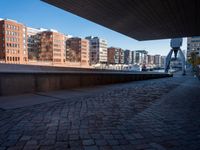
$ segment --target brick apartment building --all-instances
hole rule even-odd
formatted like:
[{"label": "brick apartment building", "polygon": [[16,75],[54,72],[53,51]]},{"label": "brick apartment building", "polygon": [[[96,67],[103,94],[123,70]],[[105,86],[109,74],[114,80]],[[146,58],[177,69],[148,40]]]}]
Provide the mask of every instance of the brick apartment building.
[{"label": "brick apartment building", "polygon": [[27,33],[28,41],[27,39],[28,55],[28,59],[31,61],[37,61],[38,57],[39,47],[39,43],[40,41],[38,33],[45,31],[47,30],[45,29],[39,29],[28,27],[27,28]]},{"label": "brick apartment building", "polygon": [[154,55],[147,55],[148,63],[149,65],[153,65],[154,63]]},{"label": "brick apartment building", "polygon": [[65,44],[66,36],[54,30],[47,30],[49,31],[44,31],[40,33],[38,33],[39,42],[38,45],[39,43],[38,49],[39,47],[38,54],[38,60],[40,61],[49,62],[53,62],[55,64],[62,64],[64,63],[66,59],[65,58],[65,49],[66,45]]},{"label": "brick apartment building", "polygon": [[[85,39],[77,38],[71,38],[70,40],[68,36],[51,29],[49,30],[40,28],[39,29],[28,27],[16,21],[7,19],[0,19],[0,62],[6,63],[21,64],[33,64],[45,65],[72,66],[79,67],[81,64],[81,67],[89,67],[89,41]],[[68,55],[66,57],[66,51]]]},{"label": "brick apartment building", "polygon": [[26,64],[28,61],[27,41],[27,32],[26,28],[23,24],[19,23],[18,22],[13,20],[3,19],[4,20],[0,20],[0,61],[7,62],[5,63],[22,64]]},{"label": "brick apartment building", "polygon": [[119,48],[112,47],[108,48],[108,63],[111,64],[123,64],[124,62],[124,50],[120,48]]},{"label": "brick apartment building", "polygon": [[80,65],[87,66],[89,65],[89,41],[85,39],[77,38],[69,38],[66,42],[66,60],[67,62],[80,63]]}]

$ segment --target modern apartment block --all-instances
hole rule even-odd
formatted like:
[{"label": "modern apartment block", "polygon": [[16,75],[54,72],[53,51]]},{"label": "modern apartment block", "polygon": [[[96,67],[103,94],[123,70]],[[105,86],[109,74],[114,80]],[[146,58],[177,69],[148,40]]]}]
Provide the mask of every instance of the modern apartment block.
[{"label": "modern apartment block", "polygon": [[119,51],[119,64],[124,64],[124,50],[120,48]]},{"label": "modern apartment block", "polygon": [[109,48],[108,49],[108,63],[111,64],[124,64],[124,50],[120,48],[111,47]]},{"label": "modern apartment block", "polygon": [[136,64],[136,52],[135,51],[131,51],[132,63],[132,64]]},{"label": "modern apartment block", "polygon": [[200,36],[195,36],[197,37],[188,37],[187,40],[187,58],[191,57],[190,56],[190,53],[193,52],[194,52],[200,56]]},{"label": "modern apartment block", "polygon": [[65,46],[66,48],[65,41],[65,35],[64,35],[60,33],[55,30],[47,30],[49,31],[44,31],[38,34],[39,42],[38,49],[39,47],[38,56],[38,60],[41,61],[48,62],[52,62],[54,64],[63,64],[65,61]]},{"label": "modern apartment block", "polygon": [[[144,50],[140,50],[132,51],[114,47],[107,48],[107,41],[98,37],[94,37],[90,36],[84,39],[76,37],[73,38],[58,32],[58,31],[50,29],[51,30],[40,28],[36,29],[36,28],[27,27],[24,25],[13,20],[5,19],[0,19],[0,62],[6,63],[23,64],[43,65],[58,66],[81,67],[85,67],[86,68],[92,65],[96,66],[100,65],[101,66],[109,64],[126,64],[126,65],[133,64],[142,65],[144,64],[160,66],[164,63],[164,59],[159,55],[154,56],[148,55],[147,57],[148,52]],[[194,51],[200,54],[200,37],[192,37],[188,39],[188,52]]]},{"label": "modern apartment block", "polygon": [[39,47],[39,43],[40,41],[39,36],[38,34],[44,31],[46,31],[46,29],[39,29],[28,27],[27,28],[27,32],[28,42],[27,47],[28,45],[28,59],[31,60],[37,61],[38,57]]},{"label": "modern apartment block", "polygon": [[147,64],[147,56],[148,52],[145,50],[136,50],[136,63],[139,64]]},{"label": "modern apartment block", "polygon": [[98,37],[94,37],[90,36],[85,38],[88,40],[89,40],[90,47],[89,50],[89,56],[90,64],[92,65],[94,64],[105,63],[103,64],[107,63],[107,41]]},{"label": "modern apartment block", "polygon": [[154,58],[154,63],[156,66],[157,67],[161,67],[161,55],[155,55]]},{"label": "modern apartment block", "polygon": [[26,27],[22,24],[17,22],[17,21],[6,19],[2,19],[4,20],[0,20],[0,61],[3,61],[7,63],[22,64],[26,64],[28,61],[27,41],[27,32]]},{"label": "modern apartment block", "polygon": [[107,57],[108,61],[108,64],[117,64],[119,62],[119,58],[117,53],[117,49],[113,47],[110,47],[110,49],[109,47],[107,51],[108,55],[107,54],[108,58]]},{"label": "modern apartment block", "polygon": [[[67,65],[77,67],[80,65],[68,63],[69,62],[79,62],[82,66],[80,67],[89,67],[89,41],[85,39],[76,38],[72,38],[70,41],[72,40],[72,45],[69,47],[66,46],[66,42],[69,38],[69,36],[63,34],[51,29],[50,30],[41,28],[37,29],[35,28],[27,27],[22,24],[12,20],[0,19],[0,62],[10,63],[25,64],[29,63],[30,64],[48,65],[69,66]],[[74,57],[70,58],[66,56],[66,52],[72,53]],[[107,60],[107,55],[106,58],[101,56],[102,62]],[[101,43],[99,48],[103,47]],[[73,45],[74,40],[76,45]],[[100,39],[100,44],[102,41]],[[66,61],[67,57],[69,59]]]},{"label": "modern apartment block", "polygon": [[161,67],[164,67],[166,59],[166,56],[161,56]]},{"label": "modern apartment block", "polygon": [[147,55],[148,63],[146,64],[153,65],[154,63],[154,55]]},{"label": "modern apartment block", "polygon": [[87,66],[89,65],[89,41],[87,39],[77,38],[79,37],[75,37],[73,38],[69,38],[66,42],[66,60],[67,62],[80,63],[80,65]]},{"label": "modern apartment block", "polygon": [[133,60],[132,53],[133,55],[132,51],[128,50],[125,50],[124,53],[124,63],[128,65],[128,64],[132,64],[133,62]]}]

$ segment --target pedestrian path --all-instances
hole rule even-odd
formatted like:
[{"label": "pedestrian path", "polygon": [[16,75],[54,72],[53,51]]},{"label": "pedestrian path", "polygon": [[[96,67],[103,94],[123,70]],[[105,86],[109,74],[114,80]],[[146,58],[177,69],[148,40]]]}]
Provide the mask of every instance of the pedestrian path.
[{"label": "pedestrian path", "polygon": [[8,149],[9,150],[17,150],[19,149],[28,150],[32,149],[45,150],[55,149],[60,150],[66,149],[75,150],[119,150],[135,150],[155,150],[178,149],[196,150],[200,149],[200,82],[195,78],[191,76],[184,76],[176,75],[175,77],[169,78],[150,80],[96,87],[95,88],[77,89],[66,91],[60,91],[48,93],[37,93],[29,95],[7,98],[8,102],[6,103],[6,97],[0,99],[0,150]]}]

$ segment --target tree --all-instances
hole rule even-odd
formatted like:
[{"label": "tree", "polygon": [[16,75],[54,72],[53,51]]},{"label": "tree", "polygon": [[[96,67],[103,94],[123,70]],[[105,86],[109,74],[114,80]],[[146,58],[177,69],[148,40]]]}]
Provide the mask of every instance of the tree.
[{"label": "tree", "polygon": [[197,54],[196,52],[191,52],[190,55],[190,57],[188,61],[193,67],[194,68],[198,65],[200,64],[200,58]]}]

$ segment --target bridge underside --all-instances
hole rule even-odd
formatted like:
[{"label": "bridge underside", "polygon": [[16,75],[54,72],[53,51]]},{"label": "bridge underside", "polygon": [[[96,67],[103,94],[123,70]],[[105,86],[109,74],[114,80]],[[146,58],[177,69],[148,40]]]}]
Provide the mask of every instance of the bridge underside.
[{"label": "bridge underside", "polygon": [[110,0],[50,0],[41,0],[58,7],[72,13],[104,26],[118,32],[138,40],[149,40],[171,38],[179,37],[200,36],[200,0],[118,0],[114,1]]}]

